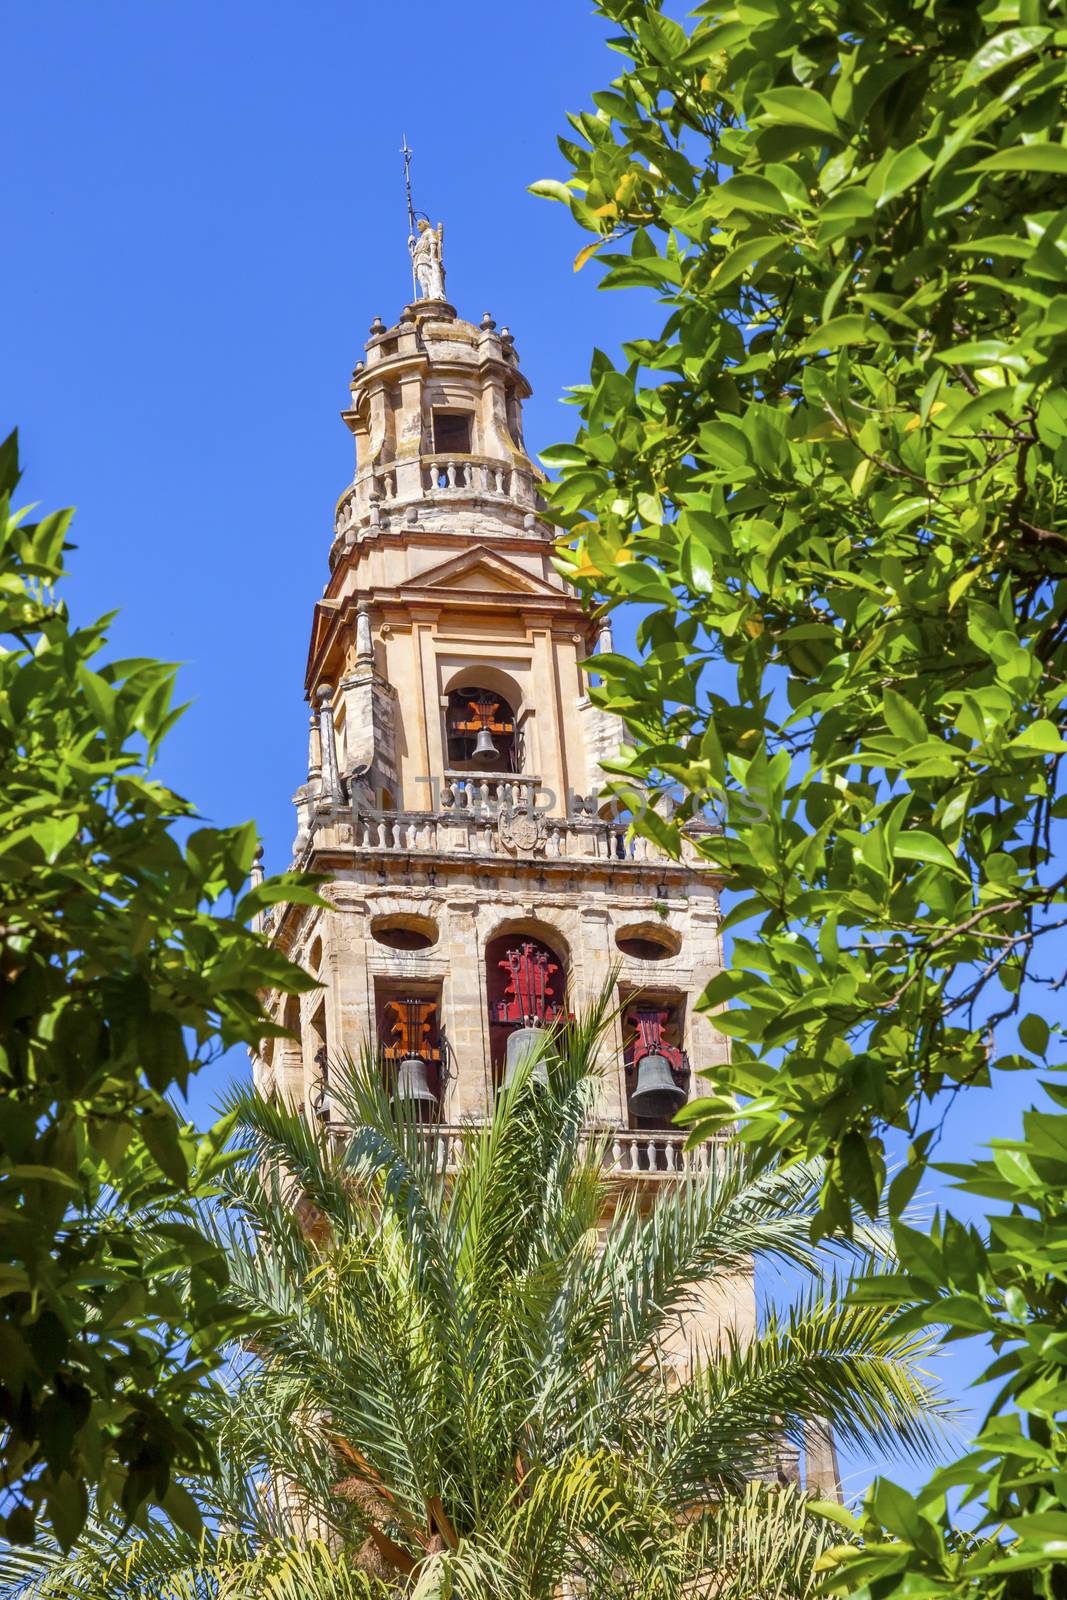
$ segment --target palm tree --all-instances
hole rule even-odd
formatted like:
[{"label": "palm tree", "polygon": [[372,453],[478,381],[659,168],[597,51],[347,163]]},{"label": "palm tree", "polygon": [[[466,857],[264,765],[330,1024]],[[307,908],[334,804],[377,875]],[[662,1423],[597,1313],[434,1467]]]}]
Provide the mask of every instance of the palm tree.
[{"label": "palm tree", "polygon": [[[261,1318],[254,1348],[237,1353],[229,1384],[204,1393],[226,1470],[205,1502],[207,1534],[151,1525],[134,1540],[101,1523],[83,1551],[0,1566],[8,1595],[171,1600],[383,1595],[548,1597],[560,1594],[654,1597],[713,1592],[721,1600],[803,1596],[822,1546],[840,1540],[798,1491],[774,1485],[777,1451],[829,1416],[843,1442],[929,1456],[949,1413],[921,1368],[928,1346],[922,1335],[895,1332],[881,1307],[849,1303],[808,1234],[821,1174],[811,1166],[755,1173],[740,1150],[722,1145],[706,1172],[677,1181],[652,1208],[605,1193],[599,1156],[585,1129],[594,1081],[590,1069],[609,1018],[606,1000],[550,1040],[547,1087],[529,1058],[497,1096],[487,1124],[470,1130],[455,1166],[443,1168],[438,1139],[392,1104],[375,1062],[347,1063],[349,1138],[332,1138],[278,1105],[244,1094],[235,1099],[246,1156],[229,1170],[216,1227],[227,1242],[234,1293]],[[683,1379],[663,1355],[701,1286],[749,1272],[758,1260],[807,1273],[809,1290],[745,1341],[726,1332]],[[887,1251],[879,1230],[861,1227],[835,1270],[853,1276],[880,1270]]]}]

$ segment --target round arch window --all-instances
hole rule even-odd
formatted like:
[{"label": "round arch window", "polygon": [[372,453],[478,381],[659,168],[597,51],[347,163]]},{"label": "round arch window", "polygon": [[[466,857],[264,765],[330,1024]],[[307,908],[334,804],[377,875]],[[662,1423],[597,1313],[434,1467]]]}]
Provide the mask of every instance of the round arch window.
[{"label": "round arch window", "polygon": [[389,949],[405,952],[417,952],[431,948],[437,943],[439,932],[436,922],[431,917],[403,914],[381,916],[373,918],[370,925],[371,934],[375,941]]},{"label": "round arch window", "polygon": [[616,931],[615,938],[616,946],[624,956],[641,961],[659,961],[675,957],[682,949],[682,940],[676,932],[664,926],[653,923],[642,923],[621,928]]}]

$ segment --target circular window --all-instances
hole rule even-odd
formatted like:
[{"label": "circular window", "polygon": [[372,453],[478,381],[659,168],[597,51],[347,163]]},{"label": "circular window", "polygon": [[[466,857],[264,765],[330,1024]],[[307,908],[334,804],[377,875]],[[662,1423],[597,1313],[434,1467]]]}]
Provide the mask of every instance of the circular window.
[{"label": "circular window", "polygon": [[435,945],[439,936],[437,924],[430,917],[402,914],[373,918],[370,927],[371,933],[376,942],[390,949],[407,952],[415,952],[428,949]]},{"label": "circular window", "polygon": [[678,934],[666,927],[654,924],[640,924],[617,929],[615,940],[617,947],[624,956],[641,961],[659,961],[675,956],[681,951],[682,941]]}]

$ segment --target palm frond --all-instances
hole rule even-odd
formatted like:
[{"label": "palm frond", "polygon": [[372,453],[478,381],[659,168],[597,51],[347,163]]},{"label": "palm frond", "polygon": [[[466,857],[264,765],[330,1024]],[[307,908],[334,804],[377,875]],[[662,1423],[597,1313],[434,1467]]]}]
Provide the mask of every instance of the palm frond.
[{"label": "palm frond", "polygon": [[839,1294],[820,1290],[781,1312],[772,1312],[757,1335],[744,1341],[730,1331],[719,1349],[706,1352],[693,1379],[669,1396],[661,1416],[667,1446],[662,1455],[661,1477],[678,1504],[715,1494],[717,1485],[740,1490],[745,1476],[766,1467],[779,1441],[803,1445],[805,1425],[832,1419],[837,1438],[858,1448],[875,1446],[921,1462],[936,1459],[957,1414],[953,1406],[940,1397],[925,1365],[934,1347],[929,1334],[895,1332],[883,1308],[843,1303]]}]

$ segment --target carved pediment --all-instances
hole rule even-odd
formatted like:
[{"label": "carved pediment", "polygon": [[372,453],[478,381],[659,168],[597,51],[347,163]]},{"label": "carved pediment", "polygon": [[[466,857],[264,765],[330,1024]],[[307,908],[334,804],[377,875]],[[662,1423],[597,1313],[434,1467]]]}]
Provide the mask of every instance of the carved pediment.
[{"label": "carved pediment", "polygon": [[486,546],[477,546],[459,555],[416,574],[407,580],[403,588],[447,590],[471,593],[505,593],[517,596],[537,596],[559,600],[562,587],[532,574]]}]

